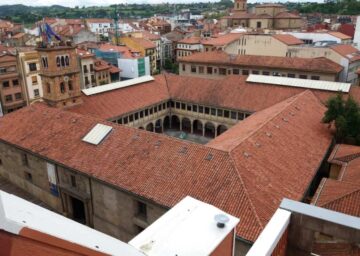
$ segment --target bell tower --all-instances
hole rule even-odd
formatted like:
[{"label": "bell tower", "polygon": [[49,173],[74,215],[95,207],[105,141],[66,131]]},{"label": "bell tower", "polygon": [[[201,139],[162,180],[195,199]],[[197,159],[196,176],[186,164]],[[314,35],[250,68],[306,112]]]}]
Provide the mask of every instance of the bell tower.
[{"label": "bell tower", "polygon": [[247,0],[235,0],[234,5],[234,13],[246,13],[247,11]]},{"label": "bell tower", "polygon": [[76,55],[75,47],[70,44],[71,43],[63,43],[56,45],[46,45],[46,46],[37,48],[41,65],[41,70],[40,75],[42,80],[43,90],[43,99],[48,105],[61,108],[68,107],[82,103],[80,84],[80,73],[77,56]]}]

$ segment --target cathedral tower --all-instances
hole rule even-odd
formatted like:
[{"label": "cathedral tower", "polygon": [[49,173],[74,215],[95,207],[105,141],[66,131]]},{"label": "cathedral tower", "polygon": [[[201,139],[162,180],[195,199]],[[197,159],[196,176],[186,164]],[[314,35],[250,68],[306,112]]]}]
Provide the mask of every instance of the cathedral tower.
[{"label": "cathedral tower", "polygon": [[76,54],[75,47],[68,43],[68,44],[53,46],[49,46],[37,48],[41,65],[41,70],[40,75],[42,80],[43,90],[43,99],[48,105],[56,107],[67,107],[79,104],[83,101],[81,100],[80,77],[80,72],[78,64],[78,60]]}]

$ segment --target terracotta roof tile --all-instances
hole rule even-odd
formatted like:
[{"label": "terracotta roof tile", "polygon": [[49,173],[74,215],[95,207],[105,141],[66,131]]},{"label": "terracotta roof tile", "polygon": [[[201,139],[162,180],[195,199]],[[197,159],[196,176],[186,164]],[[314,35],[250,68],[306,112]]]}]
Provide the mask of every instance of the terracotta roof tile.
[{"label": "terracotta roof tile", "polygon": [[201,44],[202,40],[200,37],[187,37],[189,38],[185,38],[179,41],[178,42],[178,43],[187,44]]},{"label": "terracotta roof tile", "polygon": [[349,36],[337,31],[329,31],[328,34],[329,34],[343,40],[350,40],[353,38]]},{"label": "terracotta roof tile", "polygon": [[229,44],[241,38],[243,34],[239,33],[230,33],[228,34],[219,36],[219,37],[208,39],[210,40],[203,41],[203,45],[221,46],[224,46]]},{"label": "terracotta roof tile", "polygon": [[314,58],[300,58],[296,57],[292,58],[286,57],[264,56],[248,55],[231,55],[222,51],[210,51],[206,52],[201,52],[197,53],[184,57],[179,58],[179,62],[198,63],[214,64],[233,65],[251,67],[276,68],[282,69],[293,70],[305,71],[312,72],[318,72],[336,74],[340,73],[343,69],[342,66],[324,57]]},{"label": "terracotta roof tile", "polygon": [[360,51],[354,47],[350,45],[344,45],[338,44],[340,45],[333,45],[329,47],[342,56],[350,60],[351,62],[360,60]]},{"label": "terracotta roof tile", "polygon": [[300,45],[305,43],[303,41],[299,39],[294,36],[287,34],[276,34],[272,37],[287,45]]},{"label": "terracotta roof tile", "polygon": [[104,18],[90,18],[86,19],[86,22],[89,23],[113,23],[113,20],[112,19]]}]

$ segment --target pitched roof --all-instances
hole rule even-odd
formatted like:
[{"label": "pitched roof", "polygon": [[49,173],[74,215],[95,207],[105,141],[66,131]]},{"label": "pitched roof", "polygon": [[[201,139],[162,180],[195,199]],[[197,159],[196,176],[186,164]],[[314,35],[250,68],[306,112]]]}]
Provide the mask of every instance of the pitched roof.
[{"label": "pitched roof", "polygon": [[323,178],[315,195],[312,201],[312,204],[325,208],[336,211],[353,216],[360,217],[360,183],[342,182],[344,181],[333,180],[329,178]]},{"label": "pitched roof", "polygon": [[136,58],[133,54],[139,51],[133,49],[126,46],[118,46],[110,44],[101,44],[99,47],[99,49],[103,51],[118,52],[122,54],[122,58]]},{"label": "pitched roof", "polygon": [[[28,150],[60,164],[124,189],[167,207],[172,207],[185,196],[189,195],[211,204],[241,219],[237,229],[237,235],[247,240],[254,241],[277,208],[283,197],[301,200],[326,151],[331,142],[331,135],[320,121],[325,109],[311,92],[307,91],[299,95],[280,103],[241,122],[245,127],[252,126],[260,120],[266,120],[250,135],[243,139],[239,145],[230,151],[217,149],[214,144],[200,145],[166,136],[106,122],[100,119],[48,107],[41,103],[34,104],[6,116],[0,120],[0,140]],[[100,145],[94,146],[81,140],[96,123],[102,123],[114,127],[111,133]],[[239,125],[235,125],[231,130],[244,129]],[[244,157],[243,151],[249,152],[249,157]],[[179,151],[183,148],[187,148],[186,154]],[[257,147],[254,142],[259,142],[261,146]],[[270,131],[271,137],[265,133]],[[288,122],[282,121],[286,117]],[[281,126],[276,129],[275,124]],[[208,159],[209,153],[213,157]]]},{"label": "pitched roof", "polygon": [[179,41],[178,42],[178,43],[187,44],[201,44],[202,40],[200,37],[187,37],[189,38],[185,38]]},{"label": "pitched roof", "polygon": [[90,18],[86,19],[86,22],[89,23],[112,23],[113,21],[112,19],[104,18]]},{"label": "pitched roof", "polygon": [[274,38],[287,45],[300,45],[305,43],[303,41],[299,39],[294,36],[287,34],[276,34],[272,36]]},{"label": "pitched roof", "polygon": [[[240,76],[232,75],[220,80],[191,77],[166,74],[154,76],[155,80],[150,82],[115,90],[100,94],[89,96],[81,95],[84,103],[68,110],[83,114],[109,119],[117,117],[170,99],[207,105],[251,112],[259,111],[302,92],[307,89],[291,87],[246,82],[247,76]],[[312,91],[324,104],[330,96],[334,96],[336,92],[313,90]],[[360,101],[360,88],[356,87],[351,87],[350,94],[355,99]]]},{"label": "pitched roof", "polygon": [[105,70],[109,70],[111,67],[108,62],[104,61],[105,60],[99,59],[97,58],[94,62],[94,70],[97,72]]},{"label": "pitched roof", "polygon": [[276,68],[280,69],[293,70],[305,71],[310,72],[318,72],[336,74],[340,73],[343,69],[342,66],[324,57],[314,58],[300,58],[296,57],[292,58],[286,57],[264,56],[248,55],[232,55],[222,51],[210,51],[204,52],[195,53],[191,55],[179,58],[179,62],[200,63],[209,64],[232,65],[251,67]]},{"label": "pitched roof", "polygon": [[339,44],[337,45],[332,45],[329,47],[342,56],[350,60],[351,62],[360,60],[360,51],[354,47],[350,45],[345,45]]},{"label": "pitched roof", "polygon": [[219,36],[214,38],[210,38],[209,40],[203,41],[203,45],[221,46],[224,46],[229,44],[235,41],[240,39],[242,37],[242,33],[227,33],[229,34]]},{"label": "pitched roof", "polygon": [[144,30],[146,31],[143,31],[141,32],[144,38],[151,41],[156,40],[160,40],[161,38],[161,36],[153,33],[149,33],[151,32]]},{"label": "pitched roof", "polygon": [[[298,200],[302,199],[331,143],[332,137],[330,133],[321,121],[325,108],[309,90],[292,97],[260,112],[255,113],[244,121],[237,124],[207,144],[210,147],[229,152],[246,187],[250,198],[261,223],[266,223],[269,219],[269,213],[275,211],[278,204],[281,200],[279,196],[285,192],[287,198]],[[284,184],[282,179],[287,180]]]},{"label": "pitched roof", "polygon": [[145,47],[143,48],[148,49],[155,48],[156,46],[153,42],[149,40],[144,38],[140,38],[130,37],[131,40],[140,46]]},{"label": "pitched roof", "polygon": [[351,40],[353,38],[349,36],[337,31],[329,31],[328,34],[329,34],[343,40],[349,40],[347,39]]}]

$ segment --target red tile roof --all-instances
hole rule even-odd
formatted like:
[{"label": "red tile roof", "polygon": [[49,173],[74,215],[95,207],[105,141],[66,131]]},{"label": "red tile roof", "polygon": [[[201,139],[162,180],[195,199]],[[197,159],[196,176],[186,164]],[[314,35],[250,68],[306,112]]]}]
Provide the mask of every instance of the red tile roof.
[{"label": "red tile roof", "polygon": [[231,33],[224,35],[220,35],[219,37],[213,38],[208,39],[210,40],[203,41],[203,45],[221,46],[224,46],[229,44],[235,41],[240,39],[243,35],[242,33]]},{"label": "red tile roof", "polygon": [[105,61],[101,59],[96,59],[94,62],[94,70],[97,72],[107,70],[109,70],[111,67],[108,62]]},{"label": "red tile roof", "polygon": [[[260,111],[306,90],[303,88],[298,88],[265,84],[251,83],[246,82],[247,76],[240,76],[232,75],[220,80],[181,76],[166,74],[168,75],[156,75],[154,81],[141,84],[90,96],[81,95],[84,103],[68,110],[83,114],[86,114],[107,119],[111,119],[142,108],[171,99],[176,100],[226,108],[251,112]],[[318,97],[321,102],[325,103],[329,97],[333,96],[337,93],[325,91],[313,90],[313,93]],[[350,93],[352,97],[360,102],[360,87],[352,87]]]},{"label": "red tile roof", "polygon": [[360,60],[360,51],[354,47],[350,45],[344,45],[338,44],[340,45],[333,45],[329,47],[342,56],[348,59],[352,62]]},{"label": "red tile roof", "polygon": [[178,43],[187,44],[201,44],[202,40],[200,37],[187,37],[189,38],[185,38],[179,41],[178,42]]},{"label": "red tile roof", "polygon": [[272,37],[287,45],[300,45],[305,43],[303,41],[299,39],[294,36],[287,34],[276,34]]},{"label": "red tile roof", "polygon": [[141,32],[144,38],[149,40],[152,41],[160,40],[161,39],[160,35],[155,34],[145,30],[146,31],[143,31]]},{"label": "red tile roof", "polygon": [[328,34],[329,34],[343,40],[350,40],[353,38],[349,36],[337,31],[329,31]]},{"label": "red tile roof", "polygon": [[131,37],[131,40],[134,42],[138,45],[146,49],[156,48],[156,44],[151,41],[147,39],[143,38],[139,38]]},{"label": "red tile roof", "polygon": [[86,22],[89,23],[113,23],[113,20],[112,19],[102,18],[90,18],[86,19]]},{"label": "red tile roof", "polygon": [[123,58],[136,58],[134,55],[134,53],[139,53],[139,51],[132,49],[126,46],[118,46],[110,44],[101,44],[99,47],[100,50],[104,51],[117,52],[121,53]]},{"label": "red tile roof", "polygon": [[250,67],[275,68],[279,69],[294,70],[304,71],[311,72],[316,72],[336,74],[340,73],[343,69],[342,66],[324,57],[314,58],[300,58],[296,57],[292,58],[286,57],[264,56],[248,55],[231,55],[225,52],[221,51],[209,51],[207,52],[201,52],[197,53],[184,57],[179,58],[178,62],[199,63],[221,65],[232,65]]},{"label": "red tile roof", "polygon": [[356,245],[343,242],[335,241],[337,242],[325,242],[327,241],[319,242],[321,241],[313,243],[312,252],[316,254],[316,255],[327,256],[360,256],[360,248]]},{"label": "red tile roof", "polygon": [[[167,207],[172,207],[185,196],[189,195],[215,206],[241,219],[237,229],[237,235],[247,240],[254,241],[277,208],[283,197],[298,200],[302,198],[326,151],[331,142],[331,137],[328,131],[320,121],[325,109],[311,92],[307,91],[266,110],[258,113],[241,122],[245,126],[256,123],[260,120],[267,120],[253,133],[242,140],[241,144],[229,152],[216,149],[214,145],[205,146],[154,133],[106,122],[100,119],[48,107],[41,103],[37,103],[5,116],[0,121],[0,140],[44,157],[61,165],[66,166]],[[103,123],[114,127],[111,133],[101,144],[94,146],[81,140],[96,123]],[[187,148],[186,153],[178,153],[181,148]],[[232,130],[242,129],[240,125],[235,125]],[[244,151],[248,152],[249,156],[245,158]],[[260,147],[256,146],[256,142],[260,143]]]}]

